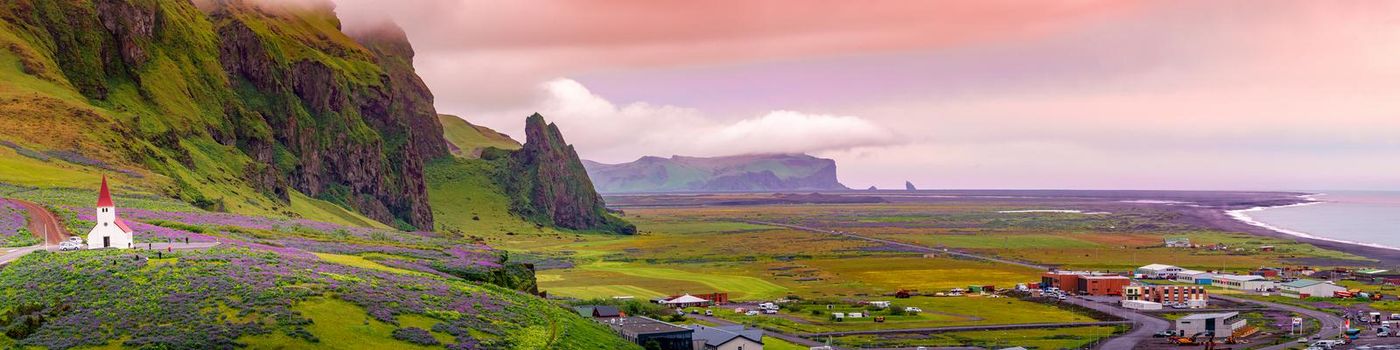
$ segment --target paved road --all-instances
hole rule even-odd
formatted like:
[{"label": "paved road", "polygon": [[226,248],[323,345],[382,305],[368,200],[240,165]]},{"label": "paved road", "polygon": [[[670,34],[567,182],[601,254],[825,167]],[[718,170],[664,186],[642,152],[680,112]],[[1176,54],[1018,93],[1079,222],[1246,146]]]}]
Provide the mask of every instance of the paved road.
[{"label": "paved road", "polygon": [[29,219],[29,230],[35,234],[40,235],[45,241],[44,246],[53,246],[57,245],[70,237],[65,227],[61,225],[57,217],[42,206],[32,202],[11,199],[16,203],[20,204],[27,212]]},{"label": "paved road", "polygon": [[5,248],[8,249],[14,249],[10,251],[6,251],[0,250],[4,254],[0,254],[0,267],[28,254],[38,250],[44,249],[44,246],[37,245],[33,246],[20,248]]},{"label": "paved road", "polygon": [[[1211,298],[1219,299],[1239,303],[1247,303],[1265,306],[1271,309],[1291,311],[1308,316],[1319,321],[1322,327],[1315,335],[1323,339],[1334,339],[1342,335],[1343,331],[1342,326],[1344,320],[1340,317],[1330,313],[1290,305],[1219,295],[1211,294]],[[1276,350],[1287,349],[1299,345],[1291,342],[1286,342],[1270,347],[1262,348],[1262,350]]]},{"label": "paved road", "polygon": [[[765,336],[769,336],[785,340],[789,342],[803,346],[812,347],[825,346],[825,343],[820,342],[788,334],[778,332],[771,330],[765,329]],[[689,317],[709,322],[718,325],[727,326],[740,325],[737,323],[715,317],[700,315],[686,315]],[[838,347],[833,346],[833,349],[843,349]]]},{"label": "paved road", "polygon": [[1111,326],[1131,324],[1131,321],[1106,321],[1104,322],[1086,322],[1052,323],[1010,324],[975,326],[962,326],[894,329],[851,331],[803,334],[808,337],[823,337],[830,336],[837,337],[855,335],[894,334],[920,334],[948,332],[1024,329],[1046,329],[1093,326]]},{"label": "paved road", "polygon": [[1062,302],[1064,302],[1100,311],[1130,321],[1133,325],[1132,330],[1125,334],[1105,340],[1098,345],[1097,349],[1115,350],[1122,349],[1132,349],[1148,342],[1155,338],[1151,337],[1156,333],[1167,330],[1171,327],[1171,323],[1166,320],[1135,312],[1118,306],[1071,297]]},{"label": "paved road", "polygon": [[880,243],[907,248],[920,252],[945,254],[999,263],[1019,266],[1041,270],[1048,270],[1050,267],[1024,262],[1004,259],[955,251],[944,249],[940,249],[914,244],[865,236],[848,232],[828,230],[804,226],[763,221],[743,220],[741,222],[752,224],[774,226],[806,231],[820,233],[837,235]]}]

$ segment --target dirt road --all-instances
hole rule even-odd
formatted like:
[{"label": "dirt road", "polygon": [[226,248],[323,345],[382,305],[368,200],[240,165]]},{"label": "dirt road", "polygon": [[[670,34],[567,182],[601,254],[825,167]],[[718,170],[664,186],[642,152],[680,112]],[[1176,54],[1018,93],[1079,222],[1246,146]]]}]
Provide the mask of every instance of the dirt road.
[{"label": "dirt road", "polygon": [[28,227],[30,231],[44,239],[44,246],[55,246],[69,238],[66,228],[61,224],[55,215],[50,212],[44,207],[35,203],[21,200],[11,200],[25,208],[29,217],[29,223]]}]

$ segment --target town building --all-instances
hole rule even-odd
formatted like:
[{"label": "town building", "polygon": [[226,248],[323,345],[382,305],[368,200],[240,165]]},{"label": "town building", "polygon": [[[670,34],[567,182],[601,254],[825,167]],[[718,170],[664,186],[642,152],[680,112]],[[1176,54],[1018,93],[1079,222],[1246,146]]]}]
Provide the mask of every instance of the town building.
[{"label": "town building", "polygon": [[1121,303],[1122,307],[1129,309],[1140,310],[1159,310],[1163,309],[1163,304],[1160,303],[1142,300],[1122,300]]},{"label": "town building", "polygon": [[700,307],[710,306],[714,304],[709,300],[688,294],[685,294],[680,296],[674,297],[667,299],[660,299],[658,303],[674,308]]},{"label": "town building", "polygon": [[1076,293],[1083,295],[1106,296],[1120,296],[1123,292],[1123,288],[1129,285],[1131,281],[1128,277],[1111,275],[1080,275],[1077,280],[1077,284]]},{"label": "town building", "polygon": [[763,350],[763,331],[758,329],[750,329],[741,325],[712,327],[700,325],[694,325],[687,327],[694,331],[692,337],[697,344],[703,342],[703,346],[696,349],[713,350]]},{"label": "town building", "polygon": [[1106,273],[1075,271],[1050,271],[1042,274],[1041,288],[1055,288],[1074,293],[1088,295],[1121,295],[1125,286],[1129,285],[1131,281],[1128,277]]},{"label": "town building", "polygon": [[1042,274],[1041,283],[1041,288],[1054,288],[1068,291],[1072,291],[1076,288],[1079,275],[1086,274],[1090,272],[1066,271],[1050,271]]},{"label": "town building", "polygon": [[1175,325],[1179,335],[1188,337],[1201,336],[1220,338],[1230,337],[1237,331],[1243,329],[1247,326],[1247,320],[1241,317],[1238,312],[1230,312],[1226,313],[1207,313],[1187,315],[1176,320]]},{"label": "town building", "polygon": [[602,318],[607,318],[626,317],[627,315],[618,308],[614,306],[601,305],[603,306],[594,305],[596,306],[578,306],[573,308],[581,317]]},{"label": "town building", "polygon": [[1173,278],[1185,269],[1175,266],[1160,264],[1150,264],[1136,269],[1135,273],[1143,276],[1143,278],[1152,279],[1169,279]]},{"label": "town building", "polygon": [[1282,270],[1277,268],[1272,268],[1264,267],[1266,268],[1261,268],[1250,273],[1252,275],[1260,276],[1268,278],[1277,278],[1281,276]]},{"label": "town building", "polygon": [[117,215],[116,208],[112,200],[106,177],[104,175],[100,186],[98,199],[95,211],[96,223],[87,236],[87,244],[89,249],[115,248],[120,249],[132,248],[134,231],[122,220]]},{"label": "town building", "polygon": [[1274,289],[1276,286],[1275,282],[1269,280],[1264,277],[1255,275],[1217,275],[1212,280],[1212,285],[1218,287],[1235,290],[1252,291],[1266,291]]},{"label": "town building", "polygon": [[622,317],[606,319],[601,319],[602,322],[626,339],[641,346],[646,347],[648,343],[654,342],[663,350],[691,350],[696,349],[696,343],[693,339],[693,330],[650,318],[638,316],[639,317]]},{"label": "town building", "polygon": [[1337,291],[1346,291],[1347,288],[1323,281],[1304,279],[1301,279],[1290,282],[1279,284],[1279,291],[1281,295],[1289,297],[1303,299],[1311,297],[1333,297]]},{"label": "town building", "polygon": [[1189,308],[1200,308],[1208,306],[1209,296],[1207,290],[1202,286],[1158,285],[1144,288],[1140,300],[1149,301],[1168,305],[1181,306]]},{"label": "town building", "polygon": [[1124,291],[1122,295],[1124,301],[1139,301],[1143,300],[1146,293],[1146,288],[1148,287],[1137,285],[1130,285],[1124,287]]},{"label": "town building", "polygon": [[1185,237],[1168,237],[1164,239],[1164,246],[1170,248],[1191,248],[1192,246],[1189,238]]},{"label": "town building", "polygon": [[1193,270],[1184,270],[1179,272],[1173,280],[1177,282],[1191,283],[1199,285],[1211,285],[1214,275],[1216,274],[1208,272]]}]

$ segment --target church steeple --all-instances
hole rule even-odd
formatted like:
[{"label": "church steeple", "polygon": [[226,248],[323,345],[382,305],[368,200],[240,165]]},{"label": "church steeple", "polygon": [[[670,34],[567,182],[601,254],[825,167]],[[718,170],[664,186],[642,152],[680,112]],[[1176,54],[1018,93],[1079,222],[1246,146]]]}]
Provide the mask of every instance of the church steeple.
[{"label": "church steeple", "polygon": [[97,207],[113,207],[114,205],[112,200],[110,196],[110,192],[105,174],[102,176],[102,180],[100,188],[99,197],[97,203]]}]

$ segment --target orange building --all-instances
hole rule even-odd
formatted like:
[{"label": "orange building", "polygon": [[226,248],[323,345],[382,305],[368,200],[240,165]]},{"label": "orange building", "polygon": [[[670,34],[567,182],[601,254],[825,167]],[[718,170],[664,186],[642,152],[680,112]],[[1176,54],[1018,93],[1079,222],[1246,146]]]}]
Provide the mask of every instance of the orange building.
[{"label": "orange building", "polygon": [[1125,287],[1129,285],[1131,280],[1127,277],[1123,276],[1109,275],[1078,275],[1076,292],[1083,295],[1106,296],[1121,296]]},{"label": "orange building", "polygon": [[1050,271],[1042,274],[1041,285],[1042,288],[1055,288],[1073,292],[1077,287],[1077,281],[1080,276],[1089,273],[1076,271]]}]

